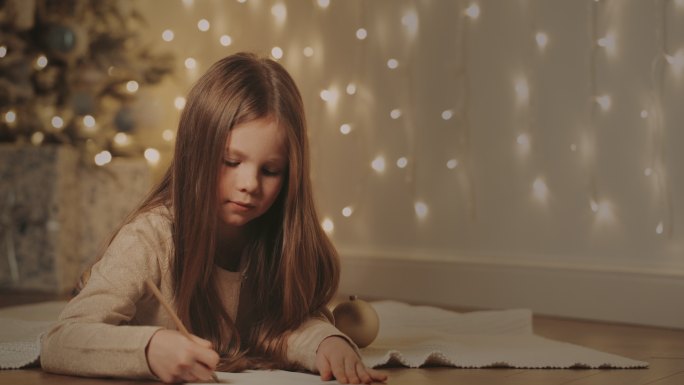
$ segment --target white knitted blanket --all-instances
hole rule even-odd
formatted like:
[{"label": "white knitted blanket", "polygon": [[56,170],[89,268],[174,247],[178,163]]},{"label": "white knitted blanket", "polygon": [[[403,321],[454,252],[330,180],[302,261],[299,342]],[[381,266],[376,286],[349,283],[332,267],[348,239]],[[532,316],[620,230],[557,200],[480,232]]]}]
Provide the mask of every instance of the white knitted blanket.
[{"label": "white knitted blanket", "polygon": [[40,340],[42,334],[47,331],[57,318],[67,302],[55,301],[36,304],[18,306],[0,309],[0,369],[16,369],[36,364],[39,358],[41,345]]},{"label": "white knitted blanket", "polygon": [[472,368],[497,367],[533,368],[628,368],[647,367],[647,363],[567,343],[552,340],[535,335],[532,330],[532,311],[524,309],[460,313],[427,306],[412,306],[391,300],[371,303],[379,315],[381,328],[378,337],[371,345],[362,350],[363,360],[367,366],[373,367],[389,363],[412,367],[418,367],[425,364]]}]

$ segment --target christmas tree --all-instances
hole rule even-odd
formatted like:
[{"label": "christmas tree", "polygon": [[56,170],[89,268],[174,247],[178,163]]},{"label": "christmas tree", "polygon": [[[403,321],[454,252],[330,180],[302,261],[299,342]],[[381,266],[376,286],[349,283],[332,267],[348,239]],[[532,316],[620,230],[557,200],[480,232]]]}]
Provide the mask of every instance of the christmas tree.
[{"label": "christmas tree", "polygon": [[127,0],[0,0],[0,142],[30,142],[37,146],[43,143],[60,143],[77,146],[90,155],[103,150],[113,151],[113,138],[120,133],[132,134],[136,128],[136,120],[131,107],[139,87],[158,83],[173,69],[173,57],[167,53],[153,53],[141,38],[146,22]]}]

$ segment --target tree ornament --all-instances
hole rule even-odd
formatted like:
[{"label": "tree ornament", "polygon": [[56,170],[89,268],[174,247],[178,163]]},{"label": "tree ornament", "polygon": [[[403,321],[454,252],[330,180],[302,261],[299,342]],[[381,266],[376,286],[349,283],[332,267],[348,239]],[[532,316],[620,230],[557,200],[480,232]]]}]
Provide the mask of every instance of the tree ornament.
[{"label": "tree ornament", "polygon": [[48,25],[44,36],[45,44],[51,55],[67,62],[71,63],[80,57],[84,55],[88,47],[88,40],[87,33],[75,23],[65,22],[56,22]]},{"label": "tree ornament", "polygon": [[134,116],[132,107],[128,106],[122,106],[118,111],[115,116],[114,121],[117,130],[126,133],[133,132],[136,126],[136,122]]},{"label": "tree ornament", "polygon": [[373,307],[367,302],[357,298],[357,296],[351,295],[349,300],[338,304],[333,311],[336,327],[345,334],[350,337],[359,348],[363,348],[371,344],[377,336],[379,331],[379,319],[377,314]]}]

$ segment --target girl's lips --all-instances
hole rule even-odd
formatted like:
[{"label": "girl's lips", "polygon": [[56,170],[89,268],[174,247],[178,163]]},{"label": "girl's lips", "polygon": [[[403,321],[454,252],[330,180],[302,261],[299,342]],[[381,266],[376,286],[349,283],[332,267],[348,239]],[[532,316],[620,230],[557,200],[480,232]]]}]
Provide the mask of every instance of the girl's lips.
[{"label": "girl's lips", "polygon": [[247,211],[255,207],[254,206],[254,205],[247,204],[239,202],[231,201],[229,201],[229,204],[232,209],[239,211]]}]

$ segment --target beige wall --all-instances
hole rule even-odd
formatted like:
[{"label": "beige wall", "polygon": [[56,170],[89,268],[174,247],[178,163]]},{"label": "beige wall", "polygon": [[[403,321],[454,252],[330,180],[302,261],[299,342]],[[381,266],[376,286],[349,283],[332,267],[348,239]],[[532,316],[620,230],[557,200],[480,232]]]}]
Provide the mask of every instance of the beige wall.
[{"label": "beige wall", "polygon": [[[150,40],[158,48],[168,48],[179,56],[177,75],[157,89],[141,90],[148,127],[138,138],[161,149],[167,161],[172,146],[160,139],[162,130],[176,127],[178,115],[172,104],[211,63],[223,56],[243,49],[268,55],[274,45],[283,49],[282,62],[299,83],[306,104],[311,133],[315,183],[321,214],[335,223],[332,238],[344,256],[502,264],[666,275],[680,283],[684,274],[684,211],[680,197],[684,181],[682,162],[684,70],[661,59],[684,52],[684,6],[681,1],[496,1],[478,1],[480,16],[473,20],[463,15],[470,1],[332,0],[326,9],[312,1],[185,1],[149,0],[134,3],[149,20]],[[271,11],[274,4],[284,4],[288,16],[280,24]],[[614,35],[615,49],[598,47],[594,39]],[[324,88],[338,91],[336,103],[324,102],[319,95]],[[605,112],[594,100],[599,95],[610,95],[611,107]],[[383,173],[375,172],[370,163],[381,155],[387,164]],[[181,65],[187,56],[197,59],[199,69],[190,72]],[[542,51],[535,41],[535,33],[545,32],[549,42]],[[424,202],[428,211],[423,219],[416,215],[415,202]],[[167,44],[160,36],[165,29],[173,29],[176,38]],[[197,22],[204,17],[212,24],[208,32],[198,31]],[[530,99],[521,98],[520,78],[525,79]],[[366,29],[369,37],[359,41],[354,35],[360,26]],[[218,42],[223,33],[233,38],[228,48]],[[348,82],[357,85],[354,96],[344,92]],[[350,123],[351,133],[342,136],[339,126]],[[351,205],[354,213],[347,219],[340,210]],[[453,170],[445,166],[451,158],[460,162]],[[396,166],[399,157],[407,157],[406,168]],[[312,58],[302,54],[307,45],[314,49]],[[403,112],[397,120],[389,116],[394,108]],[[390,70],[386,62],[393,57],[399,65]],[[454,111],[451,120],[441,118],[445,110]]]}]

